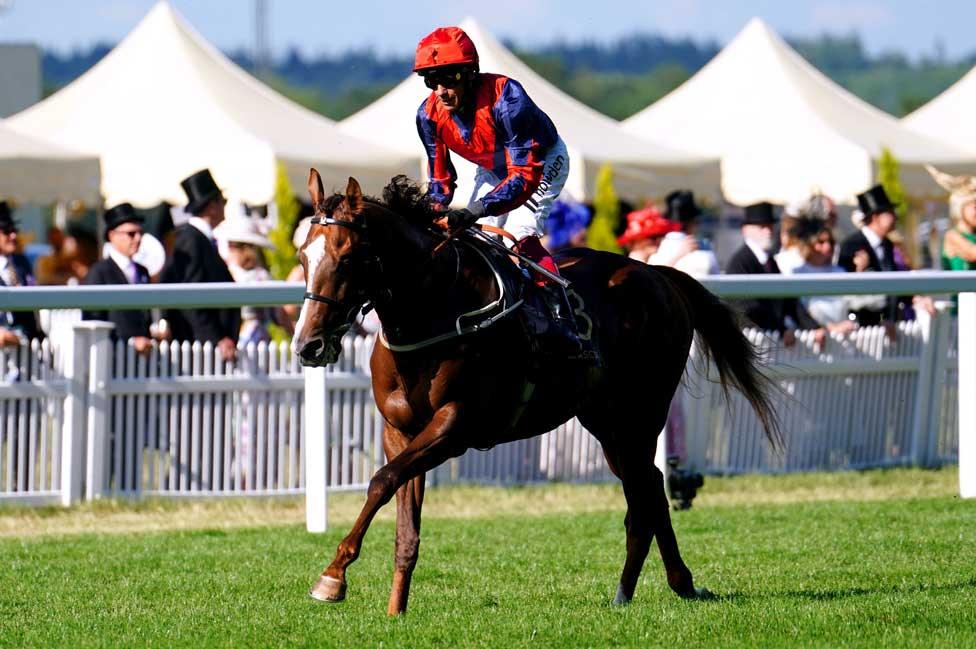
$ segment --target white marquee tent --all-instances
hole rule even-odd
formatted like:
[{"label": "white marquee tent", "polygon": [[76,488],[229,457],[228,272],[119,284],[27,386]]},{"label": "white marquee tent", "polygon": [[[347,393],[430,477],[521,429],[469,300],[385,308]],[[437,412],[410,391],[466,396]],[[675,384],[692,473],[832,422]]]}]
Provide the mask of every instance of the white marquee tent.
[{"label": "white marquee tent", "polygon": [[94,206],[100,202],[99,191],[99,162],[97,157],[67,150],[39,139],[23,135],[7,127],[4,122],[0,120],[0,200],[11,199],[21,203],[49,204],[61,201],[80,200]]},{"label": "white marquee tent", "polygon": [[[519,81],[536,104],[552,118],[570,153],[571,169],[565,190],[578,199],[592,199],[596,174],[603,163],[611,163],[614,171],[614,185],[618,194],[631,200],[662,195],[675,188],[684,187],[718,198],[718,164],[714,157],[691,154],[624,133],[618,123],[563,93],[524,64],[470,17],[460,25],[477,45],[481,71],[503,74]],[[346,132],[395,148],[402,153],[414,156],[425,175],[426,161],[416,130],[415,117],[421,102],[430,93],[419,76],[412,74],[390,92],[339,124]],[[456,197],[459,202],[466,202],[470,196],[474,171],[473,165],[453,154],[452,159],[460,177]]]},{"label": "white marquee tent", "polygon": [[277,162],[283,163],[296,192],[304,193],[310,165],[319,168],[327,187],[344,187],[348,176],[355,175],[369,191],[378,192],[391,176],[414,169],[416,162],[388,149],[357,139],[339,130],[335,123],[289,101],[242,71],[194,31],[164,0],[157,3],[141,23],[101,62],[62,91],[9,119],[10,126],[24,133],[40,136],[78,150],[96,153],[101,159],[103,196],[109,205],[125,200],[144,207],[165,200],[178,204],[186,201],[178,181],[199,169],[207,166],[228,195],[253,204],[267,203],[274,195]]},{"label": "white marquee tent", "polygon": [[874,184],[883,147],[889,148],[900,163],[901,179],[910,196],[942,195],[922,166],[927,162],[948,170],[965,168],[976,156],[904,128],[895,118],[865,103],[824,76],[790,47],[761,20],[756,17],[706,66],[676,90],[624,122],[625,128],[634,135],[654,137],[662,142],[721,158],[723,194],[730,202],[743,205],[763,200],[784,203],[807,196],[817,188],[842,203],[853,204],[856,194]]},{"label": "white marquee tent", "polygon": [[[976,112],[976,66],[966,75],[935,98],[906,117],[901,121],[905,126],[931,137],[935,137],[959,147],[976,156],[976,121],[973,117]],[[975,172],[976,168],[970,168],[970,173]]]}]

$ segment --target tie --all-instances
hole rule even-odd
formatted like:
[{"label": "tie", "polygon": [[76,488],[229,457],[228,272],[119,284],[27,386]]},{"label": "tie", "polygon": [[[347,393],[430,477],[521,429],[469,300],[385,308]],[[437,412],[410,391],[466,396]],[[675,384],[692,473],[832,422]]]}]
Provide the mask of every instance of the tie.
[{"label": "tie", "polygon": [[2,278],[5,284],[10,287],[16,287],[22,285],[15,270],[11,259],[8,256],[7,262],[2,271]]},{"label": "tie", "polygon": [[764,273],[775,273],[776,271],[773,258],[769,256],[764,264]]},{"label": "tie", "polygon": [[138,278],[137,269],[135,263],[130,259],[126,272],[127,278],[130,284],[138,284]]}]

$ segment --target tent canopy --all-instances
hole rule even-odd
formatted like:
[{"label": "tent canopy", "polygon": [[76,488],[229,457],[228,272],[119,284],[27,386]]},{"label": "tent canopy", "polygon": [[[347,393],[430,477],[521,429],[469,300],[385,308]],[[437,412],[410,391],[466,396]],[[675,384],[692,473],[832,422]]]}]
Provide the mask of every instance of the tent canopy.
[{"label": "tent canopy", "polygon": [[[692,154],[625,133],[617,122],[601,114],[562,92],[524,64],[475,21],[469,17],[460,25],[477,45],[481,71],[506,75],[520,82],[536,104],[550,116],[570,152],[571,168],[566,190],[577,199],[592,199],[596,173],[605,162],[613,165],[615,189],[619,195],[631,199],[659,196],[678,187],[690,188],[699,193],[718,197],[718,164],[714,157]],[[426,175],[426,161],[416,129],[415,117],[420,104],[430,93],[419,76],[412,74],[387,94],[341,123],[341,128],[347,132],[392,147],[419,160],[422,172]],[[459,173],[458,201],[466,202],[470,196],[474,166],[453,154],[452,159]]]},{"label": "tent canopy", "polygon": [[921,166],[927,162],[954,170],[974,161],[975,156],[904,128],[896,119],[852,95],[811,66],[761,20],[755,17],[715,58],[679,88],[624,122],[625,129],[638,136],[652,136],[663,142],[721,158],[723,194],[730,202],[743,205],[765,200],[784,204],[819,190],[846,204],[854,204],[856,195],[875,183],[878,161],[885,146],[899,159],[902,182],[910,196],[938,195],[939,189]]},{"label": "tent canopy", "polygon": [[[976,110],[976,66],[966,75],[935,98],[903,119],[902,123],[915,131],[941,140],[965,150],[976,157],[976,121],[972,118]],[[971,168],[969,172],[973,173],[976,169]]]},{"label": "tent canopy", "polygon": [[229,195],[254,205],[269,202],[274,194],[277,161],[283,162],[296,192],[304,192],[310,166],[317,166],[327,187],[343,188],[349,175],[355,175],[369,191],[378,192],[391,176],[415,168],[415,162],[390,150],[353,137],[339,130],[335,123],[293,103],[248,75],[202,38],[165,1],[161,0],[132,32],[95,67],[61,91],[10,119],[12,128],[101,156],[103,194],[108,204],[126,201],[145,206],[165,200],[178,204],[186,201],[178,181],[206,166]]},{"label": "tent canopy", "polygon": [[100,202],[99,189],[99,162],[97,157],[70,151],[36,138],[26,136],[6,127],[5,122],[0,121],[0,199],[12,199],[21,203],[49,204],[61,201],[80,200],[94,206]]}]

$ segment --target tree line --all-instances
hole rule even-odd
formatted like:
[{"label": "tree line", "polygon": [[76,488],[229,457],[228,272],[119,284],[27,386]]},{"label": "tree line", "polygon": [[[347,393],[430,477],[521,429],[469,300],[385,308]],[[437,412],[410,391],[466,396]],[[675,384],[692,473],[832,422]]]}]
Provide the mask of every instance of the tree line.
[{"label": "tree line", "polygon": [[[721,49],[717,43],[649,34],[634,34],[609,42],[557,42],[530,49],[506,43],[522,60],[561,89],[595,109],[617,119],[624,119],[673,90],[707,63]],[[898,51],[871,56],[856,34],[789,40],[790,44],[814,66],[859,97],[898,117],[918,108],[964,75],[976,62],[976,53],[953,61],[938,53],[913,61]],[[308,56],[293,48],[275,61],[268,70],[256,71],[253,59],[246,51],[230,52],[232,60],[262,78],[279,91],[307,107],[334,119],[342,119],[367,105],[401,81],[411,70],[412,58],[409,53],[399,56],[381,56],[368,49],[333,55]],[[46,96],[85,72],[111,50],[111,45],[101,44],[66,54],[44,51],[42,63]]]}]

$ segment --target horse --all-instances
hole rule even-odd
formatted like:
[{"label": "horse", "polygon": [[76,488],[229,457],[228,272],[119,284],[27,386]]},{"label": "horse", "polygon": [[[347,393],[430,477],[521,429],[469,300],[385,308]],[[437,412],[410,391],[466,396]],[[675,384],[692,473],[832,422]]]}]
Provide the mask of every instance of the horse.
[{"label": "horse", "polygon": [[[381,200],[364,196],[358,182],[350,176],[345,192],[326,197],[318,171],[311,169],[308,186],[315,217],[298,255],[306,273],[306,294],[292,343],[304,366],[323,366],[337,361],[343,337],[365,304],[375,308],[383,328],[370,360],[374,401],[384,419],[383,444],[388,462],[371,477],[362,511],[309,594],[320,601],[337,602],[346,598],[346,570],[358,558],[365,533],[378,510],[396,495],[395,564],[387,614],[406,612],[412,574],[418,558],[425,472],[467,451],[540,435],[575,417],[600,443],[611,472],[621,481],[626,502],[626,556],[613,603],[629,604],[655,535],[670,589],[685,599],[711,595],[697,586],[680,553],[671,521],[662,472],[653,463],[658,435],[665,425],[670,403],[683,375],[694,335],[698,333],[704,358],[713,360],[726,395],[734,387],[748,399],[774,448],[780,439],[779,424],[768,394],[776,388],[761,370],[761,358],[743,334],[737,313],[692,278],[671,268],[646,265],[616,254],[575,248],[556,255],[561,275],[570,281],[580,317],[602,363],[565,362],[540,352],[517,307],[485,326],[460,330],[458,314],[477,312],[504,292],[496,267],[475,243],[450,239],[431,225],[438,213],[426,207],[418,187],[395,177]],[[506,256],[501,262],[519,270]]]}]

